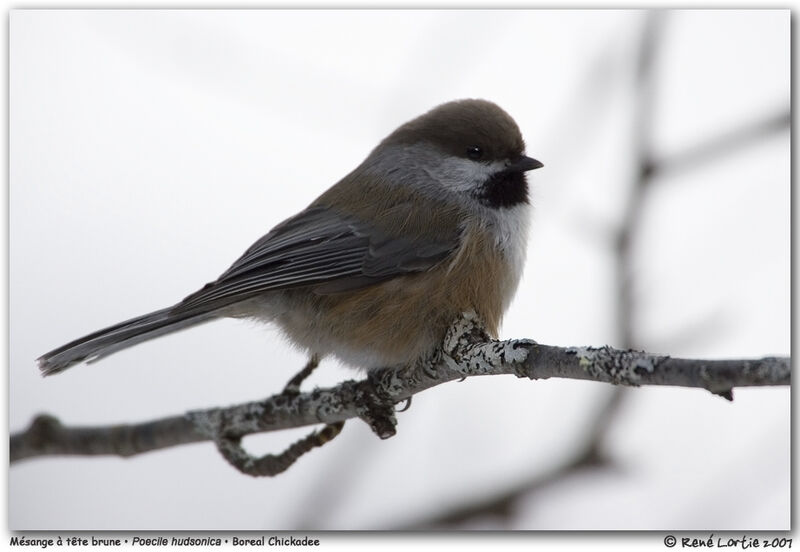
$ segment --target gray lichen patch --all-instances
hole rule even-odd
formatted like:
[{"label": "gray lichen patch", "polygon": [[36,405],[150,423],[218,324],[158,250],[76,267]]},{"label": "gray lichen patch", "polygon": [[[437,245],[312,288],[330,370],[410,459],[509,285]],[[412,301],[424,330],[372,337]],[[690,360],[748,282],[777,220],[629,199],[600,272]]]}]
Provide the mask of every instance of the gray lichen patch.
[{"label": "gray lichen patch", "polygon": [[221,417],[218,410],[206,410],[202,411],[190,411],[185,414],[186,419],[192,423],[196,432],[213,440],[218,434]]},{"label": "gray lichen patch", "polygon": [[502,364],[510,363],[511,364],[520,364],[525,362],[529,355],[531,348],[537,345],[535,341],[530,339],[513,339],[505,341],[499,341],[493,344],[495,354],[499,359]]},{"label": "gray lichen patch", "polygon": [[474,343],[490,341],[483,325],[477,314],[473,311],[464,312],[451,326],[446,333],[442,346],[443,352],[452,358],[457,360],[460,356],[460,352],[468,348]]},{"label": "gray lichen patch", "polygon": [[312,401],[317,404],[312,409],[316,414],[317,419],[321,422],[328,422],[336,419],[336,415],[340,413],[344,410],[344,405],[341,396],[335,393],[318,391],[312,394]]},{"label": "gray lichen patch", "polygon": [[525,339],[501,341],[490,339],[480,319],[474,312],[470,311],[462,314],[451,327],[446,336],[442,347],[444,355],[442,359],[448,368],[464,376],[495,374],[501,366],[511,364],[520,364],[525,362],[528,356],[530,347],[536,345],[534,341]]},{"label": "gray lichen patch", "polygon": [[786,359],[774,357],[765,357],[763,358],[745,362],[742,371],[743,374],[751,377],[756,384],[774,385],[778,382],[790,379],[791,373],[791,365]]},{"label": "gray lichen patch", "polygon": [[201,411],[189,411],[185,416],[194,426],[197,431],[214,439],[220,436],[237,436],[262,431],[277,419],[289,419],[299,413],[299,409],[296,398],[280,396],[272,399],[247,403],[230,409],[213,409]]},{"label": "gray lichen patch", "polygon": [[653,374],[659,363],[668,357],[655,356],[632,350],[622,351],[605,346],[600,348],[586,347],[576,347],[568,349],[567,353],[577,355],[579,366],[594,379],[611,383],[630,386],[640,386],[643,374]]}]

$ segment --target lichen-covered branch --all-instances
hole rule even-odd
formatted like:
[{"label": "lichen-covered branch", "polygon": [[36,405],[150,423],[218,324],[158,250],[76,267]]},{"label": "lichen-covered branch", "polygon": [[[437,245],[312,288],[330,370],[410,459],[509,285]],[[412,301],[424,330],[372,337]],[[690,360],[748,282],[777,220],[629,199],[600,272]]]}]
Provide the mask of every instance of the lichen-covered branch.
[{"label": "lichen-covered branch", "polygon": [[[702,388],[731,399],[734,386],[790,385],[790,359],[772,357],[748,360],[712,360],[680,359],[636,351],[599,347],[558,347],[538,344],[528,339],[500,341],[490,340],[474,313],[465,313],[451,327],[440,352],[411,369],[380,369],[371,371],[366,379],[345,381],[334,387],[302,393],[282,393],[262,400],[229,407],[189,412],[184,415],[138,424],[97,427],[67,427],[51,416],[38,416],[27,430],[10,436],[10,462],[46,455],[110,455],[127,456],[178,445],[211,440],[231,457],[241,457],[242,463],[252,467],[253,462],[234,447],[247,434],[320,424],[333,426],[297,446],[302,452],[289,452],[293,462],[299,454],[330,439],[340,428],[339,422],[360,417],[383,439],[395,433],[394,405],[436,385],[470,376],[511,374],[521,378],[540,379],[555,377],[589,380],[629,386],[662,385]],[[285,470],[284,457],[276,463]]]}]

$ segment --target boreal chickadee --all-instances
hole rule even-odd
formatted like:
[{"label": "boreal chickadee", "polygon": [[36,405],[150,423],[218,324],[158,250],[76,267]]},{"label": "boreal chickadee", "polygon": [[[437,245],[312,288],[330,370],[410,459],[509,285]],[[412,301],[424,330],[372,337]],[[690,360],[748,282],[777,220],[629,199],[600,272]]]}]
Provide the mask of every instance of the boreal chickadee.
[{"label": "boreal chickadee", "polygon": [[278,225],[256,242],[221,276],[173,306],[108,327],[54,349],[37,360],[44,375],[58,373],[81,361],[92,361],[153,338],[222,317],[244,317],[276,323],[292,343],[316,356],[333,355],[356,367],[370,368],[408,365],[438,348],[450,324],[463,312],[475,310],[493,336],[518,285],[525,260],[529,205],[525,173],[543,165],[524,154],[524,143],[518,126],[506,112],[489,101],[470,99],[446,103],[400,126],[380,143],[359,166],[296,215]]}]

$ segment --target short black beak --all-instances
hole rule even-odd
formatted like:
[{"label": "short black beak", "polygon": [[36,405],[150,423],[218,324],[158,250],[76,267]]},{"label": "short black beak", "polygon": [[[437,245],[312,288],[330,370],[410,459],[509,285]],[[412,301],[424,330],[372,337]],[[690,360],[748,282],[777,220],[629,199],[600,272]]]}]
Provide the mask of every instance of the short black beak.
[{"label": "short black beak", "polygon": [[505,168],[506,171],[513,172],[524,172],[540,168],[544,166],[540,161],[526,156],[522,156],[515,160]]}]

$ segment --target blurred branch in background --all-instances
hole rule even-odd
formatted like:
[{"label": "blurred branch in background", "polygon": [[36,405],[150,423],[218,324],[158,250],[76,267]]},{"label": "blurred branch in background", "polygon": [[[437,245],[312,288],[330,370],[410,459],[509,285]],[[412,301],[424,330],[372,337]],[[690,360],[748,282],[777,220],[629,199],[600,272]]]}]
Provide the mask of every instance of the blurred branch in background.
[{"label": "blurred branch in background", "polygon": [[582,471],[596,469],[608,469],[613,463],[603,451],[603,443],[621,406],[623,395],[615,388],[599,409],[592,409],[587,430],[578,442],[581,443],[571,457],[552,469],[542,472],[535,470],[533,474],[512,484],[490,496],[481,498],[471,503],[460,505],[448,511],[394,530],[432,530],[461,527],[479,521],[484,524],[489,522],[499,527],[508,527],[517,514],[517,510],[523,500],[527,505],[535,498],[537,493],[547,489]]},{"label": "blurred branch in background", "polygon": [[680,152],[664,156],[660,159],[654,159],[650,168],[653,176],[660,176],[686,170],[692,170],[706,163],[715,161],[723,157],[733,155],[736,150],[750,146],[776,133],[789,130],[791,126],[791,111],[787,108],[781,109],[770,115],[747,123],[711,139],[699,145]]},{"label": "blurred branch in background", "polygon": [[622,402],[622,394],[614,389],[599,409],[593,409],[588,429],[585,436],[579,440],[581,444],[573,455],[560,465],[542,473],[538,473],[505,488],[491,496],[482,498],[472,503],[456,507],[449,511],[405,527],[398,527],[397,530],[409,530],[416,531],[434,529],[452,528],[480,520],[483,523],[492,522],[500,526],[508,526],[510,521],[515,518],[518,506],[523,499],[527,505],[535,499],[536,493],[540,492],[560,483],[565,479],[585,470],[610,468],[613,464],[603,451],[603,443]]},{"label": "blurred branch in background", "polygon": [[664,14],[659,11],[648,11],[645,17],[636,69],[634,85],[636,89],[635,117],[633,121],[632,145],[634,169],[634,180],[623,211],[621,223],[616,235],[614,255],[617,311],[617,340],[623,348],[632,348],[636,346],[634,317],[635,311],[633,294],[634,290],[634,263],[632,245],[640,230],[642,209],[653,175],[652,129],[656,87],[653,67],[657,56],[657,49],[662,39]]}]

